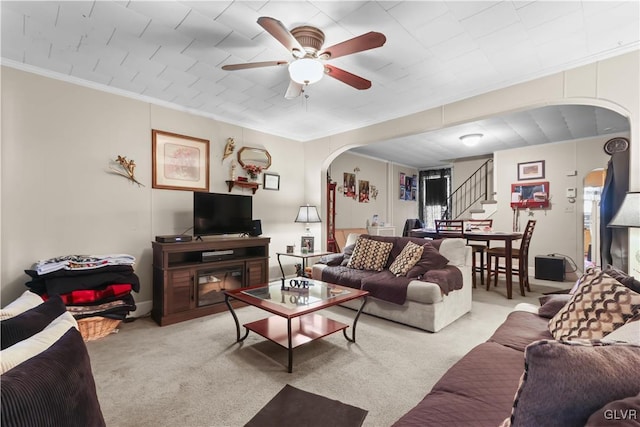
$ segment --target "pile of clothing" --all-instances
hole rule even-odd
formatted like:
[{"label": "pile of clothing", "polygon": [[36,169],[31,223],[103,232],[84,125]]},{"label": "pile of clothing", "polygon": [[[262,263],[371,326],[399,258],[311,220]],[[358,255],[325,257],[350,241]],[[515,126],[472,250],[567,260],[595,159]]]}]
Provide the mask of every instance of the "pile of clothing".
[{"label": "pile of clothing", "polygon": [[136,309],[135,302],[131,292],[139,292],[140,282],[134,271],[135,257],[125,254],[114,255],[68,255],[39,261],[29,270],[24,271],[33,279],[25,284],[28,288],[46,300],[51,296],[60,295],[68,310],[77,320],[93,317],[102,317],[117,320],[124,320],[130,312]]}]

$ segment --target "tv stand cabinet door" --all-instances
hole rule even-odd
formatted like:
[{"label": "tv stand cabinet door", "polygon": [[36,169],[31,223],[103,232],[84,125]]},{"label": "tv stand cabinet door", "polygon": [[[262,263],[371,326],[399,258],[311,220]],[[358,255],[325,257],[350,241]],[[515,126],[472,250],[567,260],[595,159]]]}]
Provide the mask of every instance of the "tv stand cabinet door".
[{"label": "tv stand cabinet door", "polygon": [[168,283],[167,302],[167,314],[173,314],[191,310],[195,307],[193,269],[181,269],[169,272],[170,279]]},{"label": "tv stand cabinet door", "polygon": [[247,261],[246,264],[246,286],[251,286],[268,283],[267,266],[267,259],[263,260]]}]

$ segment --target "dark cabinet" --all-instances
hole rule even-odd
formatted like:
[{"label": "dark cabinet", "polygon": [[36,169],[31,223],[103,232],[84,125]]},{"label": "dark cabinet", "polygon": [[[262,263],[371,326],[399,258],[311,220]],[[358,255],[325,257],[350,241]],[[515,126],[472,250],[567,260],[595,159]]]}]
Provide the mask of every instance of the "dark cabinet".
[{"label": "dark cabinet", "polygon": [[224,300],[224,291],[234,289],[268,283],[269,237],[228,238],[221,237],[202,241],[175,243],[166,243],[152,242],[153,250],[153,301],[152,318],[162,326],[227,310]]},{"label": "dark cabinet", "polygon": [[335,237],[335,219],[336,211],[335,213],[336,195],[336,186],[337,184],[333,182],[329,182],[327,185],[327,219],[326,221],[327,233],[326,250],[329,252],[338,252],[338,249]]}]

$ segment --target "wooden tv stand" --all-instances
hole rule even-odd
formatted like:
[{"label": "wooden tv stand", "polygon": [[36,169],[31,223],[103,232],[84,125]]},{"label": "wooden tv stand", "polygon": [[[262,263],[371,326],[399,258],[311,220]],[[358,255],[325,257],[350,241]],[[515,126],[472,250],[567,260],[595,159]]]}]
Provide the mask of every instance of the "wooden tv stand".
[{"label": "wooden tv stand", "polygon": [[173,243],[152,242],[153,254],[153,305],[151,316],[161,326],[167,325],[228,310],[224,301],[224,290],[234,289],[268,283],[269,237],[213,237],[197,241]]}]

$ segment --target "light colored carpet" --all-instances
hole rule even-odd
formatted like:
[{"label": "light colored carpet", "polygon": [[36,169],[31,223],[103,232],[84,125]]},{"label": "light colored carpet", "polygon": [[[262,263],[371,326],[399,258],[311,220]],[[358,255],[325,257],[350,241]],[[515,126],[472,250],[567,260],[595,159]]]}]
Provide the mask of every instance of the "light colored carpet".
[{"label": "light colored carpet", "polygon": [[[293,350],[294,372],[286,373],[287,350],[253,333],[241,344],[235,343],[235,327],[231,315],[227,312],[159,328],[150,318],[141,318],[132,323],[122,324],[118,333],[87,343],[99,398],[108,427],[143,426],[242,426],[287,384],[368,410],[364,426],[389,426],[422,399],[446,370],[473,347],[489,338],[516,304],[523,302],[536,303],[542,293],[571,287],[571,283],[532,281],[532,292],[522,298],[516,290],[513,300],[507,300],[503,283],[488,292],[484,289],[474,289],[472,311],[438,333],[430,333],[363,314],[357,326],[357,344],[348,343],[340,332]],[[266,317],[265,312],[251,306],[236,310],[240,321],[244,323]],[[350,324],[356,312],[337,306],[323,312],[334,319]]]}]

